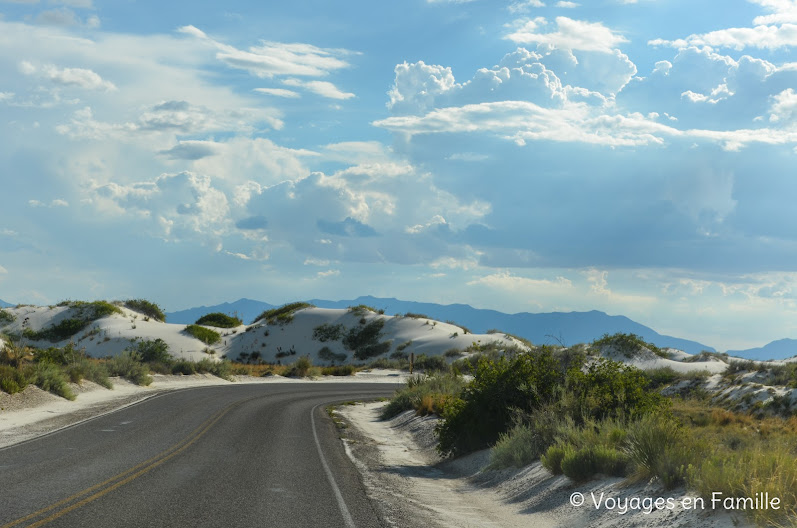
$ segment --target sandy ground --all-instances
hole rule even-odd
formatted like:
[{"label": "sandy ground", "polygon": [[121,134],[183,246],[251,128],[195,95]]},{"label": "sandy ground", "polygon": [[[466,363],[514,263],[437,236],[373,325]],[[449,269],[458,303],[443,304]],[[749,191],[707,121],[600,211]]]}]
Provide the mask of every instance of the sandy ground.
[{"label": "sandy ground", "polygon": [[[482,451],[454,461],[441,461],[434,450],[433,430],[436,418],[416,417],[411,410],[388,421],[379,420],[379,411],[383,404],[378,402],[351,406],[340,406],[336,412],[348,426],[344,434],[349,454],[363,474],[363,478],[385,519],[393,526],[453,527],[566,527],[605,526],[626,528],[637,527],[691,527],[710,528],[751,526],[742,516],[718,509],[714,511],[708,502],[703,509],[684,489],[665,490],[653,483],[629,483],[617,478],[604,478],[574,485],[567,477],[552,475],[538,463],[519,469],[484,471],[490,452]],[[570,504],[573,496],[585,499],[581,506]],[[660,510],[652,504],[658,497],[664,501]]]},{"label": "sandy ground", "polygon": [[[12,395],[0,392],[0,448],[22,442],[70,426],[171,391],[194,387],[230,384],[232,382],[210,375],[195,375],[189,376],[152,374],[153,382],[144,388],[117,377],[111,378],[114,389],[110,390],[86,380],[80,385],[70,384],[77,397],[73,402],[30,385],[20,393]],[[309,381],[323,383],[365,382],[372,383],[398,383],[406,381],[407,374],[396,371],[376,369],[359,372],[353,376],[326,376],[313,379],[300,379],[271,376],[263,378],[239,376],[234,383],[299,383]]]}]

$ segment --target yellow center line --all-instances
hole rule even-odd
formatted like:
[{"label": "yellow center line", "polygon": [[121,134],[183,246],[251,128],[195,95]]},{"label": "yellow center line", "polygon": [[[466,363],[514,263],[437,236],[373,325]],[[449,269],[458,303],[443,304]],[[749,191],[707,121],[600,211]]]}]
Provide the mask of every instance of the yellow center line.
[{"label": "yellow center line", "polygon": [[[182,441],[146,461],[141,463],[98,484],[85,489],[73,495],[14,521],[1,526],[0,528],[10,528],[64,505],[128,475],[125,479],[95,494],[40,521],[28,527],[38,527],[62,516],[69,512],[94,500],[146,473],[180,453],[199,439],[228,412],[237,404],[233,404],[217,413],[203,423]],[[129,475],[137,470],[137,474]]]}]

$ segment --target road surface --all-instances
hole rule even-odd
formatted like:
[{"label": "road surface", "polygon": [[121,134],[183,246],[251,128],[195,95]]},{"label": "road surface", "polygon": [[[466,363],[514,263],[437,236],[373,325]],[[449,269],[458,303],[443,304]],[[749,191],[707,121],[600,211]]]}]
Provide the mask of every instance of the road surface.
[{"label": "road surface", "polygon": [[346,455],[332,422],[326,415],[325,406],[332,402],[389,396],[397,386],[384,384],[344,383],[318,383],[237,385],[189,389],[160,395],[141,403],[47,436],[0,450],[0,528],[23,527],[272,527],[376,527],[382,525],[362,486],[359,474]]}]

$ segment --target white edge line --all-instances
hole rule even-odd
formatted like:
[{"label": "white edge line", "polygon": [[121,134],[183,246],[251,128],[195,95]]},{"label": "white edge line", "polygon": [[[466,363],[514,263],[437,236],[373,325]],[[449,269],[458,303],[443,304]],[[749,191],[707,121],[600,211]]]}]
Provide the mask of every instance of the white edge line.
[{"label": "white edge line", "polygon": [[355,524],[346,505],[345,501],[335,481],[331,470],[323,454],[315,425],[314,414],[316,410],[321,404],[317,404],[311,411],[311,423],[313,434],[321,462],[329,482],[336,497],[340,511],[342,515],[347,528],[355,528]]}]

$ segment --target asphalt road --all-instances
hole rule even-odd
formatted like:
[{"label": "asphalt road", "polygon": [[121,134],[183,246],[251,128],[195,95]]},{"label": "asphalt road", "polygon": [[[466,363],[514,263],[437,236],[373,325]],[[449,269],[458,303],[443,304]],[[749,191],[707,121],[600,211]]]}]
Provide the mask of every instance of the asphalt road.
[{"label": "asphalt road", "polygon": [[358,471],[346,455],[333,423],[325,413],[326,404],[353,399],[365,399],[391,395],[396,386],[382,384],[294,383],[206,387],[167,393],[136,405],[32,441],[0,450],[0,528],[21,527],[281,527],[376,527],[382,525],[363,488]]}]

